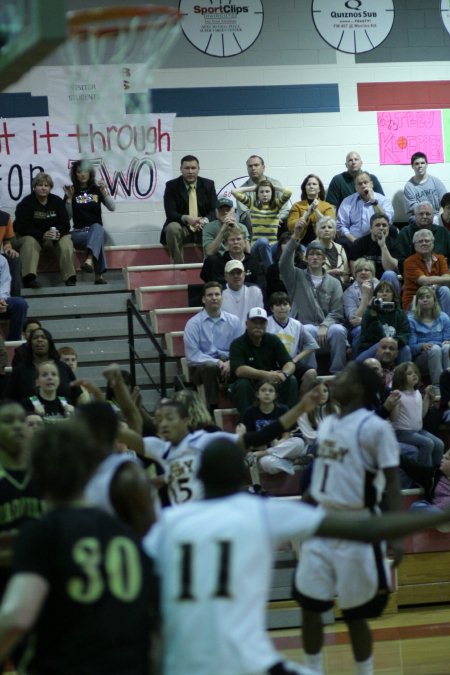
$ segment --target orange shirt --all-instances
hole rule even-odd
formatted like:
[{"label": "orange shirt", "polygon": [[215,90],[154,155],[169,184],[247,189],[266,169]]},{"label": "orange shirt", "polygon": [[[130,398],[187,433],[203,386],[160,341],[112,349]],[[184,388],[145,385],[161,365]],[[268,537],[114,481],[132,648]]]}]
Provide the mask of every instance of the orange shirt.
[{"label": "orange shirt", "polygon": [[6,239],[10,239],[14,237],[13,222],[11,216],[7,212],[0,210],[0,244]]},{"label": "orange shirt", "polygon": [[403,272],[404,282],[402,298],[402,305],[405,312],[409,309],[416,293],[420,286],[417,279],[422,276],[440,276],[444,274],[449,274],[449,270],[446,258],[442,254],[433,253],[431,271],[429,271],[427,266],[419,253],[415,253],[407,258],[404,263]]}]

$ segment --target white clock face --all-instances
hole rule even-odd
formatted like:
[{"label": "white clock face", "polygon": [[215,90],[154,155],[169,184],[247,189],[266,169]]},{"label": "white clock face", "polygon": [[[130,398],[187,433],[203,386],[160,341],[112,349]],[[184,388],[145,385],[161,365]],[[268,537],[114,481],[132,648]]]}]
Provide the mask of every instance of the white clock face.
[{"label": "white clock face", "polygon": [[441,17],[445,28],[450,35],[450,3],[446,0],[441,0]]},{"label": "white clock face", "polygon": [[315,26],[318,32],[329,45],[340,51],[348,53],[358,53],[370,51],[374,49],[383,42],[388,35],[392,27],[394,19],[394,9],[393,0],[312,0],[312,15]]},{"label": "white clock face", "polygon": [[183,33],[192,45],[206,54],[217,57],[227,57],[239,54],[248,49],[256,40],[261,32],[264,16],[262,2],[258,0],[179,0],[179,10],[183,17],[181,23]]}]

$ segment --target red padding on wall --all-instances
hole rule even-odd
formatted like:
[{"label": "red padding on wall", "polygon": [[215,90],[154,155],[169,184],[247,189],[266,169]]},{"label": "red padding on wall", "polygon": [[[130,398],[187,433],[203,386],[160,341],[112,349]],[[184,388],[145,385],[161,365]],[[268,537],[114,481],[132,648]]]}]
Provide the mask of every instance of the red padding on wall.
[{"label": "red padding on wall", "polygon": [[418,81],[415,82],[357,83],[359,111],[380,111],[438,109],[450,109],[450,81]]}]

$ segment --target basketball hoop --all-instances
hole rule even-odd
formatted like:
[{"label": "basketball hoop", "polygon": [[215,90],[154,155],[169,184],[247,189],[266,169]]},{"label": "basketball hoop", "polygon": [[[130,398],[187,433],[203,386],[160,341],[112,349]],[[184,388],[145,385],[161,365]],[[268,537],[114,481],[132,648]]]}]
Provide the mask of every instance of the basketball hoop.
[{"label": "basketball hoop", "polygon": [[[93,8],[85,10],[72,11],[67,14],[68,38],[65,47],[65,69],[69,115],[79,128],[89,120],[100,124],[130,125],[130,115],[145,115],[151,113],[151,86],[153,82],[154,70],[158,68],[180,34],[179,26],[182,16],[176,8],[156,5],[142,5],[138,6]],[[115,151],[108,147],[105,152],[110,156]]]}]

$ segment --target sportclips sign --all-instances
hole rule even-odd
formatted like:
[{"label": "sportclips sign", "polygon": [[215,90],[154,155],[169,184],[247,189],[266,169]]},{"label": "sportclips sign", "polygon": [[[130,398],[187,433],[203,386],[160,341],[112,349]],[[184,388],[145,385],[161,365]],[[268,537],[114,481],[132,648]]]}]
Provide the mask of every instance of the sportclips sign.
[{"label": "sportclips sign", "polygon": [[181,24],[184,35],[192,45],[202,52],[208,55],[222,58],[237,55],[247,50],[257,39],[263,26],[264,14],[261,0],[179,0],[179,10],[183,17]]},{"label": "sportclips sign", "polygon": [[373,50],[383,42],[391,31],[394,19],[394,9],[393,0],[312,0],[312,16],[316,29],[325,41],[331,46],[340,51],[348,53],[359,53]]}]

